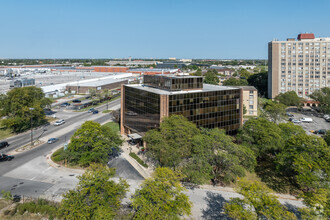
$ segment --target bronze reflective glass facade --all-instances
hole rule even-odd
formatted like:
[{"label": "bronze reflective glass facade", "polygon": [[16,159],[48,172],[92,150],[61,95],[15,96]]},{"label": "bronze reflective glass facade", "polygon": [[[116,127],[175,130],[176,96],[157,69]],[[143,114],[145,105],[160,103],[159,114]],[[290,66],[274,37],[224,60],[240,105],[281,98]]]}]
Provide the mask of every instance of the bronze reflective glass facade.
[{"label": "bronze reflective glass facade", "polygon": [[198,92],[183,94],[177,94],[169,96],[169,115],[178,114],[185,116],[188,120],[193,122],[199,127],[210,128],[214,128],[218,127],[226,130],[228,134],[236,134],[237,130],[240,125],[240,89],[234,89],[232,90],[224,90],[204,92]]},{"label": "bronze reflective glass facade", "polygon": [[171,91],[187,90],[198,89],[202,89],[203,87],[203,79],[202,77],[190,76],[176,76],[156,75],[145,75],[144,78],[144,85],[166,90]]},{"label": "bronze reflective glass facade", "polygon": [[143,133],[151,129],[159,127],[160,119],[160,95],[155,93],[147,92],[148,91],[138,89],[133,87],[125,86],[125,95],[124,99],[125,103],[124,108],[124,123],[127,127],[135,132],[141,132]]}]

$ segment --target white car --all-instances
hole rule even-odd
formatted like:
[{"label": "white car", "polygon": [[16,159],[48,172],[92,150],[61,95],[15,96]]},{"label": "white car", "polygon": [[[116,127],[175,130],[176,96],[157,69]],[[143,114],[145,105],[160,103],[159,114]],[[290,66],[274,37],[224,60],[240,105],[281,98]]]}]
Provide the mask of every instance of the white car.
[{"label": "white car", "polygon": [[293,119],[292,122],[296,124],[302,123],[301,122],[301,121],[297,119]]},{"label": "white car", "polygon": [[313,122],[313,119],[311,118],[301,118],[300,121],[303,122],[309,123]]},{"label": "white car", "polygon": [[54,124],[54,126],[57,126],[61,125],[65,123],[64,119],[63,119],[56,121]]}]

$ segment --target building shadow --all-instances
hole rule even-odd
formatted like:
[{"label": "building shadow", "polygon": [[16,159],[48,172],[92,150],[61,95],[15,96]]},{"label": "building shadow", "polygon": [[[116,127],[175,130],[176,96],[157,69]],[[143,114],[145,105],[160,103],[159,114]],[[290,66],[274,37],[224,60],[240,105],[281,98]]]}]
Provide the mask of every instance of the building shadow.
[{"label": "building shadow", "polygon": [[203,215],[202,216],[203,219],[207,219],[212,220],[216,219],[227,220],[231,220],[224,212],[224,205],[227,201],[219,194],[208,191],[207,193],[207,197],[206,197],[203,199],[207,202],[207,206],[208,206],[206,209],[202,210]]}]

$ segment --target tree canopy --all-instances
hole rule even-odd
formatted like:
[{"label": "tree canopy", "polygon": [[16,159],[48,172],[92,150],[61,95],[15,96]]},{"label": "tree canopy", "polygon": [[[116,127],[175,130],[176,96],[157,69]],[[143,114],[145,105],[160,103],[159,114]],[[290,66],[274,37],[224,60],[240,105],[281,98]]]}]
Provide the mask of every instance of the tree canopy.
[{"label": "tree canopy", "polygon": [[135,212],[132,219],[180,219],[180,215],[185,215],[189,216],[191,213],[192,204],[189,200],[189,197],[183,193],[186,190],[181,185],[180,181],[181,177],[179,173],[175,172],[168,168],[156,168],[156,169],[152,178],[149,178],[144,181],[140,189],[136,190],[135,194],[132,197],[132,206]]},{"label": "tree canopy", "polygon": [[319,102],[320,106],[320,109],[323,113],[330,114],[330,88],[328,87],[324,87],[319,90],[313,92],[309,97],[318,102]]},{"label": "tree canopy", "polygon": [[68,161],[73,164],[78,164],[81,166],[87,166],[93,163],[107,163],[109,156],[114,150],[118,149],[122,142],[120,136],[108,126],[102,126],[98,123],[93,121],[86,121],[73,135],[66,151],[64,151],[65,156]]},{"label": "tree canopy", "polygon": [[276,99],[278,102],[287,106],[294,106],[299,107],[301,105],[302,99],[303,98],[298,97],[297,93],[294,91],[287,91],[289,92],[282,93],[275,97],[275,101]]},{"label": "tree canopy", "polygon": [[3,125],[15,132],[21,132],[31,128],[31,120],[32,122],[32,127],[36,127],[40,125],[45,123],[45,115],[44,108],[51,104],[51,99],[46,98],[42,90],[33,86],[29,87],[15,88],[11,90],[5,95],[1,95],[0,100],[0,116],[8,116],[3,121]]},{"label": "tree canopy", "polygon": [[265,97],[267,96],[268,84],[268,72],[262,72],[260,73],[254,74],[250,76],[247,80],[249,84],[249,85],[253,86],[257,89],[260,96]]},{"label": "tree canopy", "polygon": [[261,157],[267,154],[275,155],[275,153],[280,151],[283,147],[283,140],[281,136],[281,130],[278,125],[264,118],[259,118],[257,119],[250,119],[246,122],[244,124],[238,136],[238,137],[242,144],[248,146],[254,151],[257,156]]},{"label": "tree canopy", "polygon": [[326,188],[330,180],[330,167],[329,163],[330,159],[330,148],[325,142],[322,138],[312,135],[308,135],[304,133],[301,133],[296,135],[292,135],[287,141],[284,148],[282,150],[276,157],[276,162],[278,170],[289,179],[290,179],[292,184],[298,186],[301,190],[305,191],[309,191],[313,189],[320,188]]},{"label": "tree canopy", "polygon": [[233,143],[233,138],[227,135],[224,130],[216,129],[209,130],[205,129],[199,130],[194,123],[190,122],[184,117],[180,115],[173,115],[162,122],[159,130],[151,130],[146,133],[144,139],[147,143],[147,152],[160,166],[169,167],[177,170],[181,170],[184,175],[184,181],[199,184],[210,182],[211,178],[216,183],[222,183],[235,182],[237,178],[244,176],[246,170],[252,170],[255,164],[255,157],[253,152],[249,148]]},{"label": "tree canopy", "polygon": [[247,80],[245,79],[238,79],[234,78],[230,78],[226,80],[224,80],[222,84],[225,86],[247,86],[248,84]]},{"label": "tree canopy", "polygon": [[324,139],[328,146],[330,146],[330,130],[327,130],[327,131],[323,138],[324,138]]},{"label": "tree canopy", "polygon": [[204,76],[205,76],[204,79],[204,83],[209,84],[218,85],[220,80],[219,79],[217,75],[214,71],[207,71]]},{"label": "tree canopy", "polygon": [[292,213],[288,211],[286,207],[279,202],[277,198],[268,187],[261,183],[257,181],[249,181],[243,180],[239,182],[239,187],[235,190],[244,197],[243,199],[239,198],[232,198],[229,203],[225,204],[225,213],[230,217],[234,219],[241,220],[275,219],[282,220],[282,219],[293,220],[298,218]]},{"label": "tree canopy", "polygon": [[272,102],[268,102],[265,106],[264,109],[267,116],[268,117],[274,122],[276,123],[281,119],[285,117],[286,110],[285,112],[286,106],[280,103],[275,102],[271,101]]},{"label": "tree canopy", "polygon": [[83,175],[78,177],[79,183],[75,190],[70,190],[66,193],[63,196],[59,212],[64,219],[113,219],[121,206],[121,202],[128,190],[128,185],[125,180],[120,179],[118,183],[108,178],[114,177],[115,171],[105,166],[93,164]]}]

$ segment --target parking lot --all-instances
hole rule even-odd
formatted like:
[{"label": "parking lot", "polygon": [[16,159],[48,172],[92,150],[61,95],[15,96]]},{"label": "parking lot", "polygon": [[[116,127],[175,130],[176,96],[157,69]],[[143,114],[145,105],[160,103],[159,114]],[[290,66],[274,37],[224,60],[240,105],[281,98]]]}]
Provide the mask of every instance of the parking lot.
[{"label": "parking lot", "polygon": [[299,125],[308,133],[306,134],[311,134],[310,130],[318,130],[323,129],[330,130],[330,122],[326,122],[326,120],[321,117],[320,117],[315,116],[318,115],[315,111],[311,111],[297,112],[297,110],[295,109],[290,109],[286,111],[292,114],[293,114],[295,119],[300,119],[304,117],[306,118],[307,117],[312,119],[314,121],[310,123],[302,122],[300,124],[296,124]]}]

